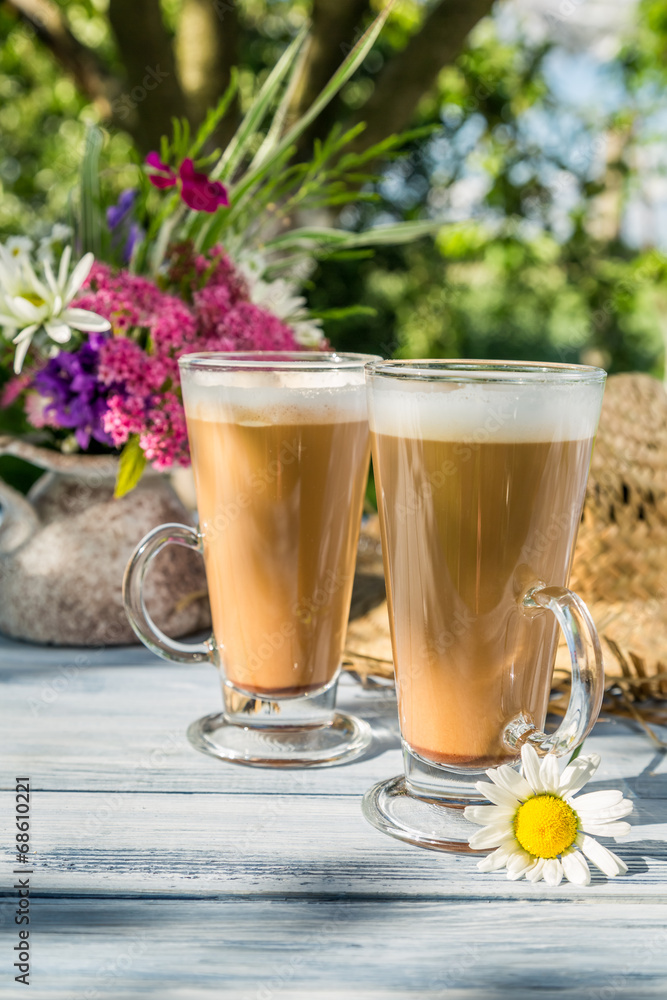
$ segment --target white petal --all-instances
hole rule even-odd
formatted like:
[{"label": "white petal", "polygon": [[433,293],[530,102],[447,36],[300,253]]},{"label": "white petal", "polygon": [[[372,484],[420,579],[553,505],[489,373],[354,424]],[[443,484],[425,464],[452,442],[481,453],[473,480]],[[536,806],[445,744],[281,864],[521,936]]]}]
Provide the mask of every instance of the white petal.
[{"label": "white petal", "polygon": [[33,324],[24,328],[14,337],[12,342],[15,344],[22,344],[25,340],[29,340],[39,327],[39,324]]},{"label": "white petal", "polygon": [[60,323],[56,321],[49,321],[44,323],[44,327],[49,337],[57,343],[62,344],[67,343],[71,338],[72,331],[68,325],[64,323]]},{"label": "white petal", "polygon": [[517,809],[520,804],[519,800],[510,792],[491,783],[485,782],[477,782],[474,787],[483,795],[496,805]]},{"label": "white petal", "polygon": [[514,841],[514,836],[513,831],[508,829],[506,824],[499,824],[491,826],[485,827],[474,832],[469,839],[470,848],[477,849],[496,848],[510,841]]},{"label": "white petal", "polygon": [[524,777],[510,765],[502,765],[499,767],[490,769],[486,771],[487,774],[496,785],[508,791],[515,796],[521,802],[533,795],[533,790]]},{"label": "white petal", "polygon": [[517,880],[524,876],[528,871],[534,867],[536,859],[525,851],[521,851],[514,854],[507,864],[507,877],[511,880]]},{"label": "white petal", "polygon": [[601,759],[598,754],[592,754],[579,757],[565,768],[561,776],[559,791],[561,795],[569,794],[572,795],[581,789],[590,779],[598,769]]},{"label": "white petal", "polygon": [[43,263],[44,273],[49,287],[54,295],[58,293],[58,286],[50,263],[46,258]]},{"label": "white petal", "polygon": [[487,872],[495,871],[504,868],[509,858],[510,859],[517,849],[515,843],[508,843],[499,847],[494,851],[478,862],[477,866],[480,871]]},{"label": "white petal", "polygon": [[44,316],[44,312],[43,307],[38,307],[22,297],[16,297],[10,300],[10,305],[17,318],[28,323],[40,322]]},{"label": "white petal", "polygon": [[[15,353],[14,362],[14,370],[15,374],[20,374],[31,340],[31,336],[26,336],[18,345]],[[34,333],[34,329],[32,329],[30,334]]]},{"label": "white petal", "polygon": [[629,800],[623,800],[617,805],[606,809],[592,810],[579,810],[575,801],[572,806],[574,808],[582,823],[603,824],[619,820],[633,812],[633,803]]},{"label": "white petal", "polygon": [[64,295],[66,303],[70,301],[86,280],[94,262],[94,255],[89,252],[78,262],[69,279]]},{"label": "white petal", "polygon": [[572,850],[562,855],[562,864],[564,875],[571,883],[582,886],[590,884],[591,877],[588,865],[584,857],[580,851]]},{"label": "white petal", "polygon": [[89,332],[101,332],[110,328],[110,324],[108,320],[96,313],[88,310],[77,308],[68,308],[61,313],[61,318],[70,325],[79,330]]},{"label": "white petal", "polygon": [[515,810],[507,807],[493,806],[469,806],[465,808],[463,814],[465,819],[475,824],[484,825],[500,820],[506,820],[509,827],[511,824]]},{"label": "white petal", "polygon": [[630,824],[626,822],[612,822],[608,823],[600,822],[584,822],[582,819],[581,827],[585,832],[594,836],[613,837],[622,837],[627,835],[632,828]]},{"label": "white petal", "polygon": [[58,286],[64,290],[66,286],[67,278],[71,256],[71,245],[66,245],[63,251],[60,262],[58,276]]},{"label": "white petal", "polygon": [[48,287],[39,279],[32,266],[28,258],[22,258],[21,265],[31,289],[37,293],[41,298],[46,300],[49,295]]},{"label": "white petal", "polygon": [[553,754],[549,752],[542,760],[540,764],[540,781],[544,791],[552,794],[558,792],[560,781],[560,771],[557,757]]},{"label": "white petal", "polygon": [[534,748],[529,744],[525,744],[522,748],[521,752],[522,764],[522,772],[527,781],[536,793],[543,791],[540,777],[540,760],[538,755]]},{"label": "white petal", "polygon": [[535,883],[541,880],[543,876],[545,861],[544,859],[538,858],[535,864],[525,875],[526,879],[532,883]]},{"label": "white petal", "polygon": [[554,858],[550,859],[545,859],[544,863],[543,876],[545,882],[550,886],[554,887],[560,884],[563,876],[563,870],[561,862],[557,859]]},{"label": "white petal", "polygon": [[627,866],[619,857],[589,836],[577,837],[577,844],[586,856],[606,875],[611,878],[615,877],[620,874],[624,874],[628,870]]},{"label": "white petal", "polygon": [[623,797],[623,793],[619,790],[602,790],[594,792],[590,792],[578,797],[576,801],[576,807],[577,811],[582,811],[588,809],[604,809],[616,805],[622,801]]}]

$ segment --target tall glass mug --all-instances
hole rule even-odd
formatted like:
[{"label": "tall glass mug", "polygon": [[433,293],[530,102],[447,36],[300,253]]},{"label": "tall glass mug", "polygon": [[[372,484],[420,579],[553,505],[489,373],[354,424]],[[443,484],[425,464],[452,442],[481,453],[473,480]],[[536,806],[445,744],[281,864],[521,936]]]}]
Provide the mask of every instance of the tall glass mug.
[{"label": "tall glass mug", "polygon": [[[324,766],[352,759],[369,745],[371,734],[366,722],[333,710],[350,605],[361,516],[369,463],[369,440],[364,365],[372,356],[315,352],[275,353],[187,354],[179,363],[199,512],[199,530],[175,524],[158,527],[142,540],[128,566],[124,586],[126,609],[135,632],[146,645],[167,659],[187,663],[210,660],[220,669],[224,710],[191,724],[187,734],[196,748],[219,758],[252,765],[285,767]],[[171,542],[203,552],[213,624],[212,638],[196,645],[173,641],[159,631],[146,612],[141,587],[150,559]]]},{"label": "tall glass mug", "polygon": [[[567,586],[606,376],[601,369],[581,366],[502,362],[411,361],[370,363],[366,368],[373,460],[381,526],[405,775],[377,784],[364,798],[364,815],[377,828],[401,839],[438,850],[464,850],[473,827],[462,818],[462,807],[482,799],[474,786],[482,770],[519,760],[521,744],[529,741],[541,754],[568,755],[584,740],[598,716],[603,690],[603,662],[595,627],[583,602]],[[572,693],[567,713],[555,734],[542,733],[560,627],[564,632],[572,662]]]}]

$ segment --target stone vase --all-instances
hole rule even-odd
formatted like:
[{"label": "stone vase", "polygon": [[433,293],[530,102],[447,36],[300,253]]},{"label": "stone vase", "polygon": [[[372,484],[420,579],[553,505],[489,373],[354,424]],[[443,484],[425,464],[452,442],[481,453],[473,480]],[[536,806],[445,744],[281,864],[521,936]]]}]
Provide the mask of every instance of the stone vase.
[{"label": "stone vase", "polygon": [[[118,645],[138,642],[124,614],[121,589],[125,567],[135,546],[148,531],[165,522],[192,524],[192,518],[175,493],[166,475],[146,473],[137,487],[119,500],[112,497],[118,461],[104,456],[66,456],[7,437],[0,437],[0,454],[13,454],[47,470],[25,497],[0,480],[0,631],[9,637],[45,644],[85,646]],[[158,555],[145,584],[146,607],[160,629],[176,638],[211,626],[203,562],[196,553],[171,545]]]}]

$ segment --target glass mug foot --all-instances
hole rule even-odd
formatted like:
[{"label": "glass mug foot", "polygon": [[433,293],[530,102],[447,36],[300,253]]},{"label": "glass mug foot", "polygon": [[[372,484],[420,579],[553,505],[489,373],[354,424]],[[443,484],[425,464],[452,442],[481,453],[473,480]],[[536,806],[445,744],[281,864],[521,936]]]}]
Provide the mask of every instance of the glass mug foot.
[{"label": "glass mug foot", "polygon": [[366,793],[362,802],[363,815],[368,822],[381,832],[418,847],[439,851],[485,855],[489,851],[476,851],[469,848],[468,841],[477,828],[463,817],[464,805],[484,803],[484,799],[477,793],[475,799],[447,802],[441,799],[430,799],[416,795],[410,788],[403,774],[376,784]]},{"label": "glass mug foot", "polygon": [[245,727],[229,720],[223,713],[206,716],[192,723],[186,732],[193,747],[203,753],[229,762],[258,767],[295,768],[323,767],[342,764],[357,758],[369,747],[372,738],[369,724],[352,716],[336,712],[329,723],[308,728],[268,727]]},{"label": "glass mug foot", "polygon": [[276,699],[269,695],[249,694],[226,680],[223,684],[224,712],[206,716],[192,723],[187,732],[188,738],[195,749],[214,757],[235,763],[259,767],[297,768],[324,767],[351,761],[363,754],[373,740],[370,725],[354,716],[334,711],[337,678],[323,690],[305,695]]},{"label": "glass mug foot", "polygon": [[484,855],[488,851],[474,851],[468,847],[468,840],[478,827],[464,819],[463,811],[466,806],[484,804],[488,802],[475,788],[475,782],[485,778],[484,771],[461,773],[426,761],[404,744],[403,749],[405,773],[378,783],[365,794],[362,805],[364,817],[378,830],[403,841],[433,850]]}]

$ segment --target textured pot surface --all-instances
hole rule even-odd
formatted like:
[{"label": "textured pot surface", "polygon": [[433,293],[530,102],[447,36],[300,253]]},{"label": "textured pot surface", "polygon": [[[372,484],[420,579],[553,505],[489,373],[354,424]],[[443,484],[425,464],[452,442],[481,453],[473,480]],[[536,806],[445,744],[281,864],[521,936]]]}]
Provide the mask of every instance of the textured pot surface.
[{"label": "textured pot surface", "polygon": [[[0,525],[0,631],[14,638],[57,645],[117,645],[137,642],[123,610],[121,589],[124,570],[135,546],[148,531],[164,522],[192,523],[192,519],[164,476],[147,475],[133,491],[120,499],[113,499],[113,478],[105,474],[91,475],[82,457],[80,471],[48,472],[36,483],[25,502],[0,483],[3,519]],[[160,629],[176,638],[210,626],[203,560],[195,553],[179,546],[170,546],[158,554],[145,582],[146,607]]]}]

